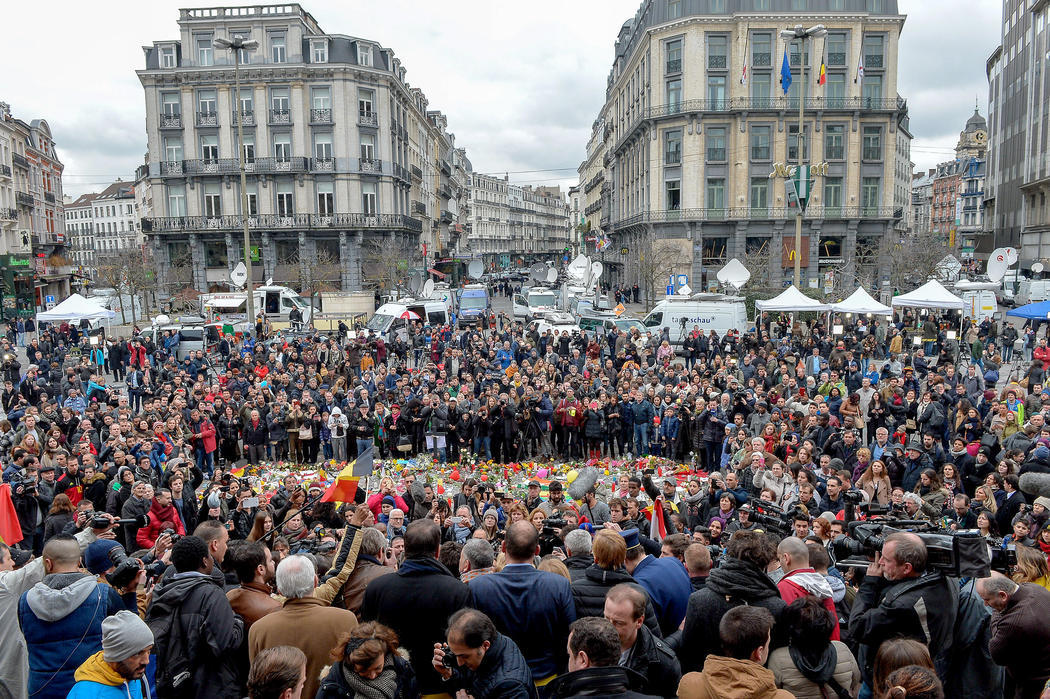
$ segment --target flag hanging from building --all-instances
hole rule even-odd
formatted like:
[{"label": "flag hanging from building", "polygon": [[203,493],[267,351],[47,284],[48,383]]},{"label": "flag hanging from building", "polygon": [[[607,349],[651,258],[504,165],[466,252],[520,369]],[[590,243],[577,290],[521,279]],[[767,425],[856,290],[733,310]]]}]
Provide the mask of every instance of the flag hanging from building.
[{"label": "flag hanging from building", "polygon": [[604,232],[598,231],[595,236],[595,247],[597,252],[600,252],[607,248],[611,244],[607,236]]},{"label": "flag hanging from building", "polygon": [[747,79],[747,66],[746,61],[742,67],[742,73],[740,79],[740,85],[746,85]]},{"label": "flag hanging from building", "polygon": [[749,24],[745,34],[742,71],[740,79],[740,84],[745,85],[747,81],[747,67],[748,45],[750,30]]},{"label": "flag hanging from building", "polygon": [[857,71],[857,75],[855,79],[855,83],[863,80],[864,74],[864,70],[863,59],[862,56],[859,60],[859,63]]},{"label": "flag hanging from building", "polygon": [[781,71],[781,82],[783,91],[785,95],[788,94],[792,80],[790,65],[786,48],[785,47]]},{"label": "flag hanging from building", "polygon": [[819,69],[818,78],[818,85],[825,85],[826,81],[826,66],[823,59]]}]

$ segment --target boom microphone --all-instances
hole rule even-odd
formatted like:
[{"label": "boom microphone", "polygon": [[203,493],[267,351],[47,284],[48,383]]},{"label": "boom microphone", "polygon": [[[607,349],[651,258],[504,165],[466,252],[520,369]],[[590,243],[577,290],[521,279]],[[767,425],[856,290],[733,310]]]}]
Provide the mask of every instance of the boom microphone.
[{"label": "boom microphone", "polygon": [[598,468],[589,466],[579,470],[577,477],[567,488],[568,495],[575,500],[579,500],[583,498],[587,491],[594,487],[597,481],[599,474]]}]

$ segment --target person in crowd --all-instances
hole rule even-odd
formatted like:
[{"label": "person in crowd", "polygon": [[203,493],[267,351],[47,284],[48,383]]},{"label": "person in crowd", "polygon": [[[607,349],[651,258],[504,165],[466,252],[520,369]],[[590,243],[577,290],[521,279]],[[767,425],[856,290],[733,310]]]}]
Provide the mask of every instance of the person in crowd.
[{"label": "person in crowd", "polygon": [[939,676],[945,678],[949,666],[958,604],[958,588],[938,570],[927,570],[928,554],[923,540],[913,533],[895,533],[886,537],[881,553],[869,567],[858,589],[851,611],[849,625],[850,637],[860,644],[858,657],[867,691],[871,691],[873,663],[876,651],[883,641],[898,636],[913,638],[927,644]]},{"label": "person in crowd", "polygon": [[[469,608],[463,608],[448,618],[446,643],[433,643],[431,663],[434,673],[440,677],[445,693],[453,694],[462,689],[476,699],[496,699],[500,697],[519,697],[523,699],[539,699],[527,661],[513,641],[497,631],[495,624],[482,612]],[[453,656],[455,660],[445,661],[446,654]]]},{"label": "person in crowd", "polygon": [[567,644],[569,673],[559,677],[548,686],[551,696],[559,699],[573,697],[599,696],[611,699],[640,699],[655,698],[656,695],[639,693],[630,689],[631,681],[625,669],[619,664],[621,651],[619,635],[612,623],[601,617],[584,617],[576,620],[571,626]]},{"label": "person in crowd", "polygon": [[400,654],[397,636],[391,629],[375,622],[369,622],[358,626],[344,636],[331,652],[331,657],[334,662],[322,681],[317,694],[317,699],[340,699],[359,696],[398,699],[412,699],[419,695],[414,672],[410,663]]},{"label": "person in crowd", "polygon": [[306,657],[300,649],[290,646],[277,646],[262,651],[252,664],[246,683],[249,699],[302,699],[306,680]]},{"label": "person in crowd", "polygon": [[769,654],[774,619],[770,611],[762,607],[740,606],[729,610],[718,623],[718,633],[723,655],[710,655],[705,659],[702,671],[688,673],[682,676],[676,695],[683,699],[707,699],[711,697],[726,697],[730,699],[791,699],[792,693],[776,687],[775,673],[765,667]]},{"label": "person in crowd", "polygon": [[815,571],[810,565],[810,550],[804,541],[795,537],[787,537],[779,543],[777,553],[783,576],[776,585],[785,603],[789,605],[797,599],[807,596],[815,597],[825,608],[834,620],[831,636],[831,640],[840,640],[840,632],[832,589],[825,576]]},{"label": "person in crowd", "polygon": [[682,562],[673,558],[658,558],[646,553],[639,541],[639,533],[636,529],[622,532],[627,546],[625,565],[627,570],[638,584],[645,589],[653,603],[662,634],[667,635],[674,632],[679,626],[685,616],[691,588],[688,575]]},{"label": "person in crowd", "polygon": [[637,583],[620,583],[609,590],[606,596],[603,616],[611,622],[620,638],[621,663],[646,679],[640,688],[645,692],[665,697],[674,697],[681,673],[680,665],[673,651],[650,631],[645,625],[644,620],[648,597],[646,591]]},{"label": "person in crowd", "polygon": [[1050,610],[1050,592],[1041,586],[1031,583],[1019,584],[997,571],[992,571],[991,577],[978,579],[977,591],[984,603],[992,610],[990,649],[993,661],[1005,667],[1017,698],[1039,696],[1050,679],[1050,631],[1042,621]]},{"label": "person in crowd", "polygon": [[[604,612],[605,599],[609,590],[620,583],[636,582],[625,568],[627,545],[624,537],[610,530],[599,530],[595,536],[592,547],[595,562],[584,572],[583,576],[572,582],[572,591],[577,619],[592,616],[601,616]],[[651,600],[647,598],[645,613],[645,625],[658,637],[662,638],[662,633]]]},{"label": "person in crowd", "polygon": [[771,651],[767,667],[774,673],[777,687],[788,690],[797,699],[823,699],[827,696],[853,697],[858,694],[861,682],[860,667],[847,645],[831,638],[837,619],[816,596],[804,595],[793,600],[786,608],[783,619],[788,631],[788,646]]},{"label": "person in crowd", "polygon": [[101,649],[90,655],[75,671],[75,682],[67,695],[69,699],[149,699],[151,695],[146,674],[155,640],[150,627],[134,612],[121,610],[103,620],[101,624]]}]

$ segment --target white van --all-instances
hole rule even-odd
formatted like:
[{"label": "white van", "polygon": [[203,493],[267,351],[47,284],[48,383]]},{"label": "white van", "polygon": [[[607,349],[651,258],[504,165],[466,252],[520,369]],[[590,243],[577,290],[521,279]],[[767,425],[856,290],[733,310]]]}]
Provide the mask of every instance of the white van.
[{"label": "white van", "polygon": [[364,329],[369,330],[389,341],[398,336],[407,338],[408,321],[416,322],[417,320],[425,325],[436,326],[449,324],[448,306],[446,302],[438,300],[420,300],[406,298],[398,301],[383,304],[366,324]]},{"label": "white van", "polygon": [[696,325],[706,335],[713,329],[721,338],[731,329],[743,333],[749,328],[744,297],[712,293],[698,293],[690,296],[676,296],[668,297],[658,303],[642,322],[646,329],[658,336],[666,326],[669,331],[669,336],[672,344],[680,345],[685,337]]},{"label": "white van", "polygon": [[1024,279],[1019,282],[1018,289],[1014,300],[1016,306],[1027,305],[1025,304],[1040,302],[1050,299],[1050,279]]},{"label": "white van", "polygon": [[530,320],[558,310],[560,292],[544,287],[532,287],[528,291],[513,295],[512,299],[514,320]]}]

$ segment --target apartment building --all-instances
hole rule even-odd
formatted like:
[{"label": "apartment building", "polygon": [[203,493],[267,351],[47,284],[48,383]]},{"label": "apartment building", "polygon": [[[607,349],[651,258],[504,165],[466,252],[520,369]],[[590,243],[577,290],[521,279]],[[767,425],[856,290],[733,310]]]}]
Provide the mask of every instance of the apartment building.
[{"label": "apartment building", "polygon": [[[581,182],[601,184],[591,157],[602,149],[612,250],[632,249],[647,237],[681,240],[692,270],[692,288],[705,288],[728,257],[762,256],[774,284],[791,278],[794,264],[794,212],[785,189],[791,167],[800,163],[812,167],[813,180],[804,217],[800,255],[804,285],[817,286],[826,273],[850,264],[857,249],[876,250],[906,226],[911,176],[907,102],[897,95],[898,42],[905,20],[894,0],[643,0],[635,16],[624,22],[615,43],[615,58],[607,80],[606,102],[595,124],[603,125],[601,136],[593,133],[582,172],[594,173]],[[875,286],[888,278],[883,255],[867,255],[860,264],[864,281]],[[781,29],[825,25],[828,34],[807,40],[801,53],[798,41],[781,38]],[[637,257],[624,255],[619,279],[630,284],[640,277]],[[787,95],[781,88],[781,66],[786,59],[792,77]],[[801,149],[797,135],[800,99],[804,108]],[[596,195],[587,209],[602,211]],[[823,64],[825,80],[816,79]]]},{"label": "apartment building", "polygon": [[470,182],[470,226],[469,249],[473,256],[482,258],[489,270],[501,267],[525,265],[538,260],[550,260],[554,256],[564,255],[570,243],[571,218],[566,196],[559,187],[543,187],[510,184],[506,177],[500,178],[472,172]]},{"label": "apartment building", "polygon": [[[465,195],[465,176],[455,192],[449,180],[455,150],[441,113],[431,109],[423,91],[407,82],[407,71],[393,50],[366,38],[324,32],[312,15],[297,4],[180,9],[177,39],[157,41],[144,48],[145,68],[137,73],[146,95],[148,150],[146,165],[153,206],[142,227],[159,272],[173,280],[172,268],[190,268],[193,287],[200,291],[223,288],[231,269],[243,258],[242,214],[248,218],[253,280],[271,279],[300,288],[313,276],[318,258],[335,261],[333,279],[319,280],[345,290],[360,290],[366,283],[362,273],[362,259],[375,249],[438,250],[441,226],[462,224],[441,212]],[[240,50],[238,70],[232,52],[215,48],[215,40],[239,37],[259,42],[255,50]],[[236,121],[238,116],[244,132],[243,156],[247,173],[246,210],[242,211]]]}]

